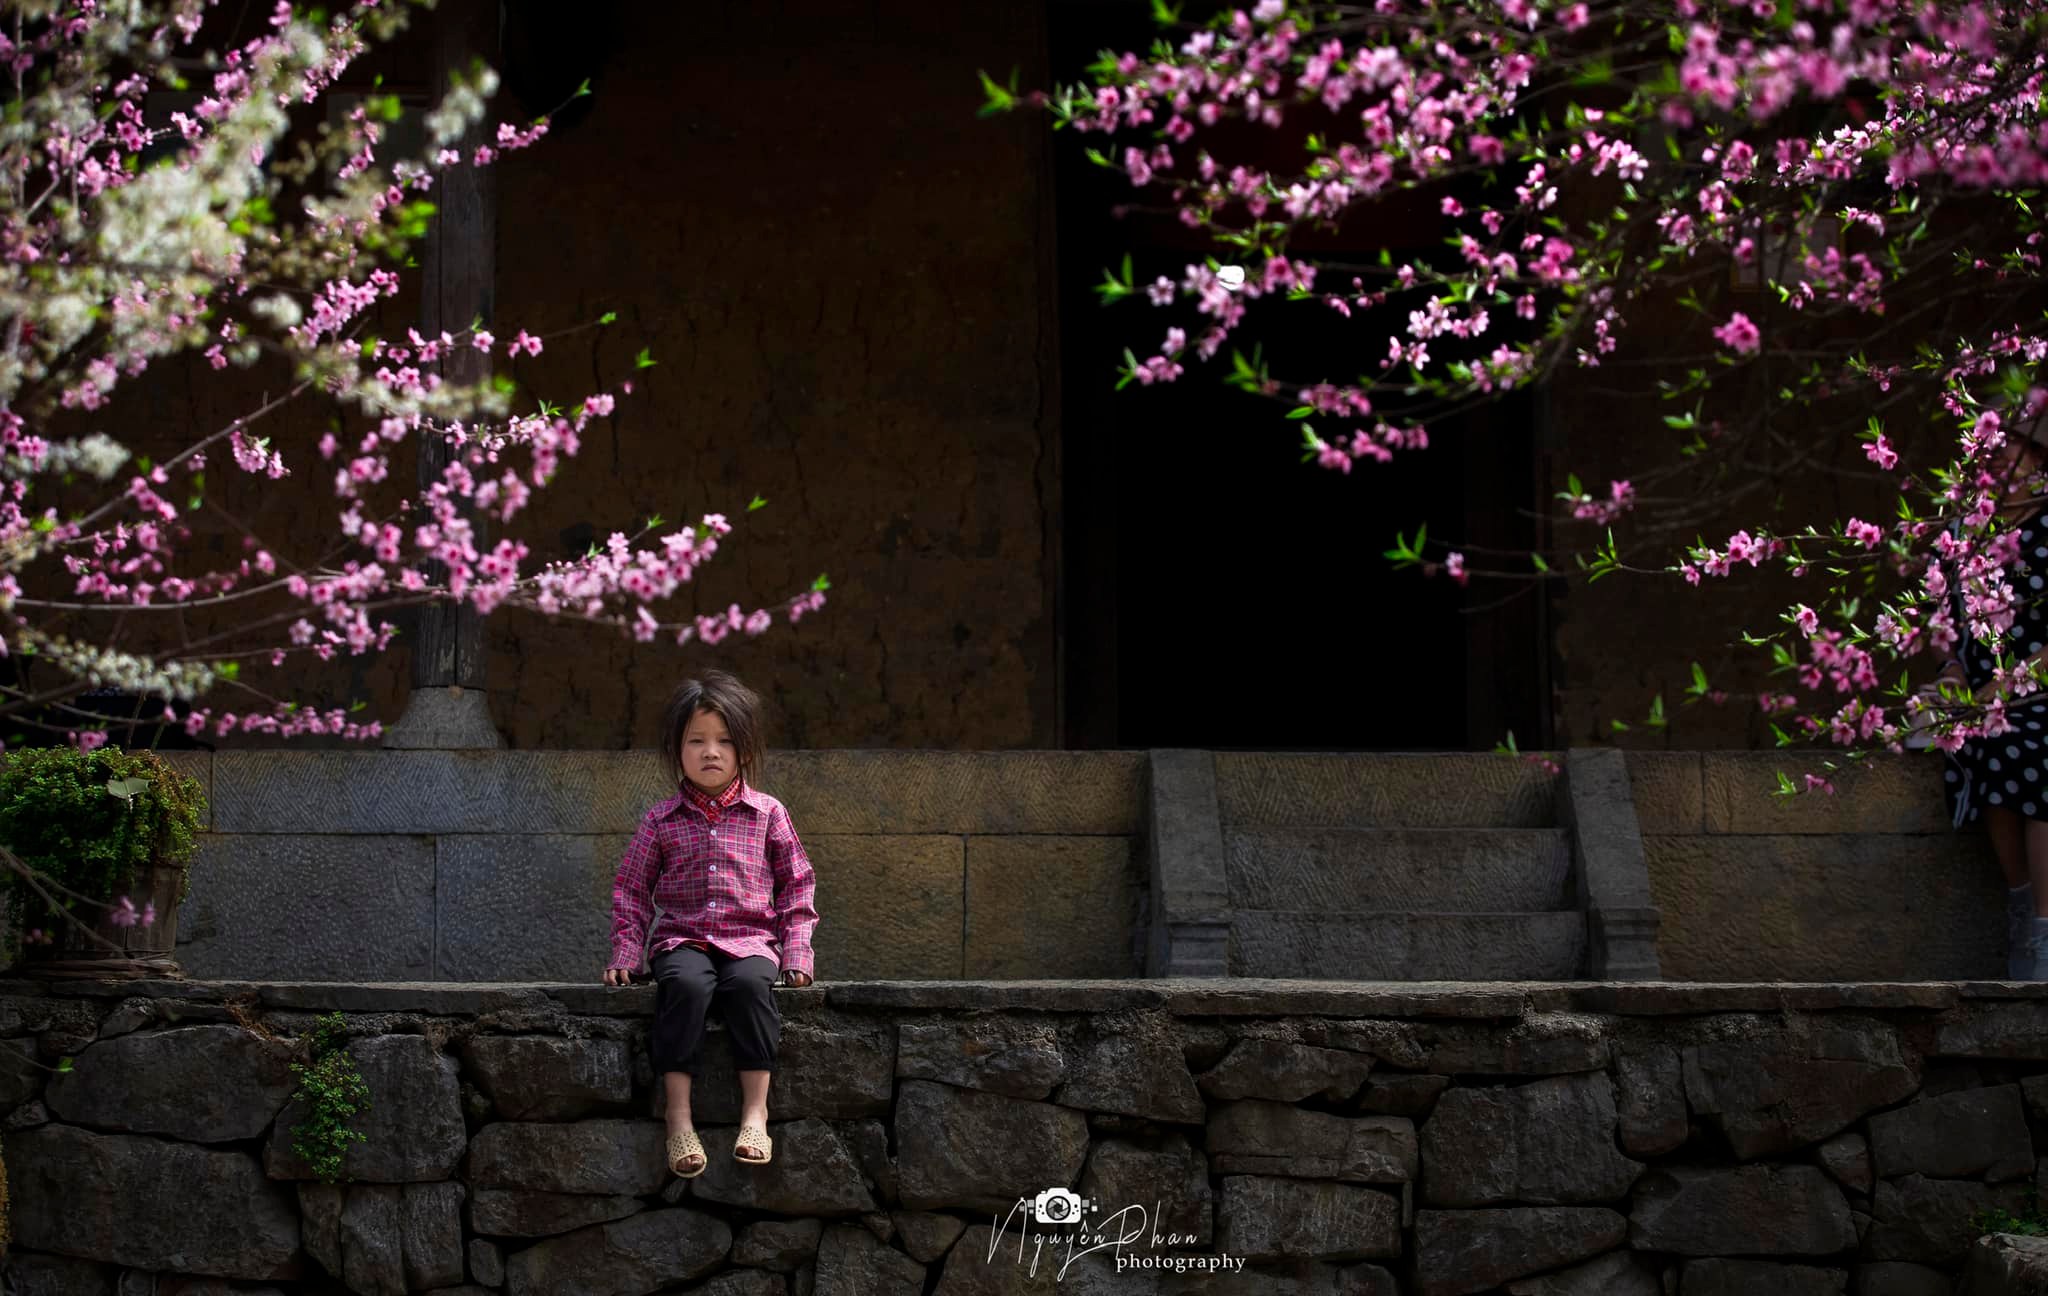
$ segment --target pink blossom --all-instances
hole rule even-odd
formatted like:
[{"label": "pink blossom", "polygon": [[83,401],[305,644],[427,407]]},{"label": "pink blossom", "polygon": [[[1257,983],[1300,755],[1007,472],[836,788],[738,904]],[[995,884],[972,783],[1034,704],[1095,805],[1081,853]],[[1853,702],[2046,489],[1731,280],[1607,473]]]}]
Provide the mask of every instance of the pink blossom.
[{"label": "pink blossom", "polygon": [[1753,567],[1758,565],[1766,555],[1767,545],[1761,540],[1752,537],[1748,531],[1740,530],[1731,535],[1727,543],[1727,555],[1729,560],[1746,562]]},{"label": "pink blossom", "polygon": [[1726,323],[1713,330],[1715,337],[1731,349],[1742,354],[1750,354],[1758,350],[1760,343],[1760,333],[1746,315],[1736,311]]}]

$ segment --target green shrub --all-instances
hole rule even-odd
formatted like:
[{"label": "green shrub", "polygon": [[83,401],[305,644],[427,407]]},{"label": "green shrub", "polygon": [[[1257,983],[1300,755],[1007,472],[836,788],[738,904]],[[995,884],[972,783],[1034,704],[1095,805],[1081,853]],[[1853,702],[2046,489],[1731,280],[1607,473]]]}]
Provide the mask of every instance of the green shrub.
[{"label": "green shrub", "polygon": [[299,1081],[293,1100],[305,1103],[305,1115],[293,1128],[293,1149],[323,1184],[340,1183],[347,1150],[351,1144],[365,1141],[365,1136],[351,1126],[352,1118],[370,1107],[368,1087],[341,1041],[345,1026],[339,1012],[322,1016],[308,1040],[309,1062],[294,1062],[290,1068]]},{"label": "green shrub", "polygon": [[2030,1204],[2018,1215],[2001,1207],[1979,1213],[1971,1222],[1979,1234],[2013,1234],[2025,1236],[2048,1236],[2048,1215],[2043,1214],[2041,1196],[2037,1192],[2031,1196]]},{"label": "green shrub", "polygon": [[[66,747],[13,750],[0,763],[0,842],[24,864],[89,901],[103,904],[116,899],[117,890],[154,864],[189,865],[207,800],[199,781],[178,774],[154,752],[105,747],[89,752]],[[58,918],[25,879],[8,870],[3,882],[17,932],[56,924]],[[67,910],[86,903],[58,895]],[[99,915],[81,913],[78,920],[91,924]]]}]

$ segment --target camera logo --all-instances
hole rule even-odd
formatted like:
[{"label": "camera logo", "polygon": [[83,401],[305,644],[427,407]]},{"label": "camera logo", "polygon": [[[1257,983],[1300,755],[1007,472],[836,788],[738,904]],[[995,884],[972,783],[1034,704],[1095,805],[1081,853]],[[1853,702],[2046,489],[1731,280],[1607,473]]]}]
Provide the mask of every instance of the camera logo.
[{"label": "camera logo", "polygon": [[1096,1209],[1099,1204],[1092,1199],[1085,1199],[1065,1188],[1056,1187],[1043,1190],[1032,1200],[1031,1207],[1034,1218],[1040,1223],[1061,1225],[1078,1223],[1088,1211]]}]

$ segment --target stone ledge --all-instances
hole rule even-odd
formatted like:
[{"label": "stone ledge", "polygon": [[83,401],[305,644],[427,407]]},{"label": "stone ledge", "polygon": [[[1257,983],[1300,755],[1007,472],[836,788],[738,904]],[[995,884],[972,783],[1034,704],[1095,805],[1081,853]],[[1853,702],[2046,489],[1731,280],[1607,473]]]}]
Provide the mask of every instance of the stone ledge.
[{"label": "stone ledge", "polygon": [[1778,771],[1814,768],[1830,754],[1817,748],[1759,752],[1709,751],[1698,753],[1705,833],[1712,835],[1859,834],[1948,834],[1951,826],[1942,795],[1940,765],[1922,753],[1873,757],[1830,774],[1839,794],[1831,796],[1786,798],[1773,795]]},{"label": "stone ledge", "polygon": [[[777,998],[786,1013],[808,1015],[826,1008],[889,1011],[980,1011],[994,1009],[1087,1014],[1152,1008],[1177,1017],[1317,1016],[1507,1020],[1539,1013],[1576,1012],[1626,1016],[1689,1016],[1730,1012],[1943,1011],[1965,1001],[2039,1001],[2048,998],[2048,984],[1977,981],[1828,983],[1546,982],[1354,982],[1237,978],[1168,978],[1052,981],[1002,980],[829,982],[804,988],[778,987]],[[268,1009],[461,1015],[556,1008],[575,1014],[629,1017],[652,1015],[654,990],[647,984],[615,989],[588,983],[382,983],[209,981],[44,982],[0,979],[0,997],[133,998],[217,1002],[244,1000]]]},{"label": "stone ledge", "polygon": [[[654,750],[611,751],[242,751],[217,753],[210,763],[211,830],[222,833],[355,834],[631,834],[647,808],[672,792]],[[1129,835],[1143,830],[1143,753],[820,749],[770,752],[757,782],[788,805],[801,833],[811,834],[988,834]]]}]

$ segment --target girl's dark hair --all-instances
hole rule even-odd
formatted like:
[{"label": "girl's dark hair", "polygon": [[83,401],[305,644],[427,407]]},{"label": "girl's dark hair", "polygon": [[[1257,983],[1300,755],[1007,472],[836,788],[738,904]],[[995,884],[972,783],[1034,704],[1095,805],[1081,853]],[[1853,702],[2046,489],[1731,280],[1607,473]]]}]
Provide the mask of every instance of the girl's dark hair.
[{"label": "girl's dark hair", "polygon": [[665,766],[673,784],[680,787],[684,777],[680,753],[681,742],[692,718],[701,710],[716,714],[724,723],[735,745],[739,775],[751,785],[762,750],[759,697],[732,675],[719,671],[709,671],[700,679],[685,680],[671,696],[663,716],[661,743]]}]

